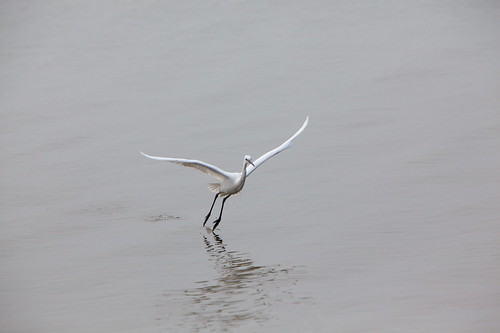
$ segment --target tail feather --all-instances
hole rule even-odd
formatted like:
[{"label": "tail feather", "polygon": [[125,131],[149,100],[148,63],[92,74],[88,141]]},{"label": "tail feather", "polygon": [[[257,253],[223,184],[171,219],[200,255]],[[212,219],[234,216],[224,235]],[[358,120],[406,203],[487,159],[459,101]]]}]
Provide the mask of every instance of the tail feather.
[{"label": "tail feather", "polygon": [[208,183],[208,186],[210,190],[211,191],[215,193],[219,193],[220,191],[220,183]]}]

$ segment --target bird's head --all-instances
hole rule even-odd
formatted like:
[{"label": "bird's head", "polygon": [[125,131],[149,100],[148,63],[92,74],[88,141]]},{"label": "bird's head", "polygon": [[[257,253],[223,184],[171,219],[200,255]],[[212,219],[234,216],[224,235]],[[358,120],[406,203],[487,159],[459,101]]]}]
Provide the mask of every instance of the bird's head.
[{"label": "bird's head", "polygon": [[245,155],[244,159],[245,159],[246,162],[254,166],[255,166],[252,161],[252,157],[249,155]]}]

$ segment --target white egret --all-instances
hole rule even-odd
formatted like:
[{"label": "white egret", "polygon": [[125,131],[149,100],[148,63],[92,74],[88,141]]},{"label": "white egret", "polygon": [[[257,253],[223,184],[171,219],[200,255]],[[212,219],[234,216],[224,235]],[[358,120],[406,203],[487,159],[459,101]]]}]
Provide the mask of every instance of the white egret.
[{"label": "white egret", "polygon": [[227,172],[215,166],[205,162],[197,160],[192,160],[180,158],[175,158],[152,156],[146,154],[141,151],[142,155],[151,159],[170,162],[197,169],[221,181],[220,183],[212,183],[208,184],[209,189],[216,194],[209,211],[205,218],[203,225],[204,227],[210,216],[218,196],[224,198],[222,204],[219,216],[213,223],[213,230],[215,230],[221,220],[224,204],[229,197],[240,192],[244,186],[246,178],[257,168],[267,160],[284,150],[288,148],[293,144],[293,140],[304,130],[308,123],[308,116],[300,129],[291,137],[278,147],[266,153],[253,162],[251,156],[247,155],[244,157],[242,171],[240,172]]}]

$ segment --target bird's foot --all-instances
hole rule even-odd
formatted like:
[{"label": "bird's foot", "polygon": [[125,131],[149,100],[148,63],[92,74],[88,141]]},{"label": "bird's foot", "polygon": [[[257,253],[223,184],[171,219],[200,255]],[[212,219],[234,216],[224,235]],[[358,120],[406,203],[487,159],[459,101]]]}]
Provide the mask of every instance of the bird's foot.
[{"label": "bird's foot", "polygon": [[212,230],[214,231],[217,227],[219,224],[221,220],[219,217],[218,219],[213,222],[213,225]]}]

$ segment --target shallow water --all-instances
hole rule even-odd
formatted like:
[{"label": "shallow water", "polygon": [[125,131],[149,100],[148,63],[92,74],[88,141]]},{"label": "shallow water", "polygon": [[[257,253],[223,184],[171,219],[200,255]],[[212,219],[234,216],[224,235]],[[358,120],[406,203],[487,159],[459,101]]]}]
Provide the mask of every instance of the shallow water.
[{"label": "shallow water", "polygon": [[[171,1],[72,2],[71,7],[61,1],[3,1],[0,5],[0,43],[1,175],[0,327],[7,332],[333,332],[497,332],[500,326],[500,223],[500,153],[498,5],[495,1],[334,2],[318,1],[265,2]],[[241,195],[229,198],[217,236],[200,227],[213,197],[204,184],[213,181],[210,177],[186,168],[145,159],[137,153],[202,159],[229,171],[238,171],[245,153],[256,157],[284,141],[299,128],[308,114],[311,122],[292,148],[270,160],[250,176]]]},{"label": "shallow water", "polygon": [[[281,305],[307,303],[308,297],[297,298],[294,294],[294,287],[303,272],[300,267],[294,267],[284,268],[279,265],[269,266],[257,266],[248,254],[230,250],[219,235],[203,236],[209,260],[213,265],[216,276],[210,280],[197,281],[193,287],[185,290],[165,290],[157,306],[159,314],[157,320],[168,318],[168,326],[192,332],[221,331],[236,328],[243,324],[251,323],[257,328],[273,318],[272,307]],[[170,306],[175,302],[175,307]]]}]

